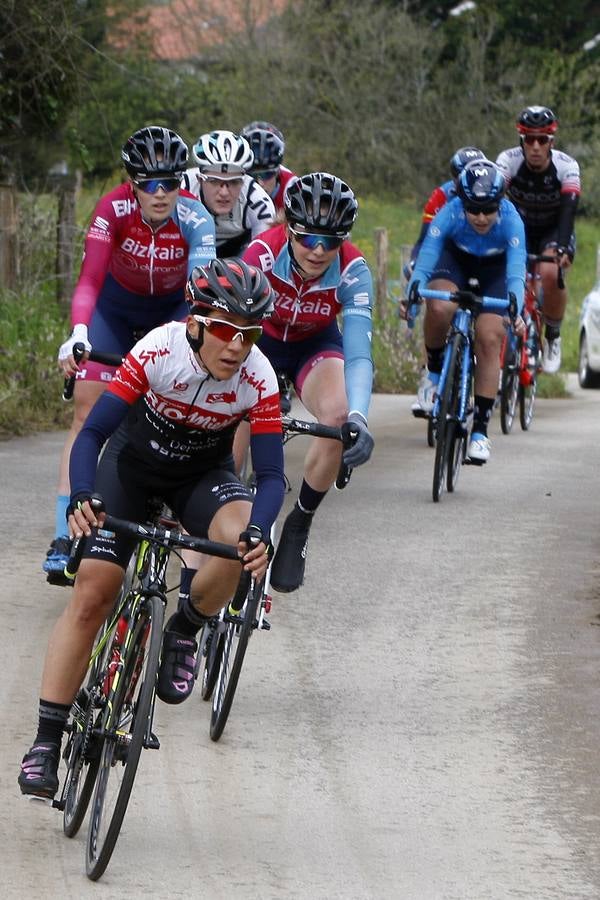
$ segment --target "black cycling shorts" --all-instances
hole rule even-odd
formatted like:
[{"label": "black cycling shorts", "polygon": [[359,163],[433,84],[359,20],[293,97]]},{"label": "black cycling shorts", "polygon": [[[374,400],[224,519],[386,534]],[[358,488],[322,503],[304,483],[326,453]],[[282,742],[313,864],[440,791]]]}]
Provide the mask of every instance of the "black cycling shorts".
[{"label": "black cycling shorts", "polygon": [[[95,489],[103,498],[107,512],[115,517],[142,523],[147,521],[149,499],[160,498],[172,509],[187,532],[196,537],[207,537],[211,521],[220,508],[229,502],[241,500],[252,503],[252,493],[234,474],[232,457],[222,460],[222,467],[196,473],[193,477],[188,474],[183,478],[177,474],[177,467],[172,464],[164,471],[145,461],[124,446],[118,432],[109,442],[99,464]],[[136,542],[134,538],[106,531],[93,529],[82,558],[97,559],[114,562],[125,568]]]}]

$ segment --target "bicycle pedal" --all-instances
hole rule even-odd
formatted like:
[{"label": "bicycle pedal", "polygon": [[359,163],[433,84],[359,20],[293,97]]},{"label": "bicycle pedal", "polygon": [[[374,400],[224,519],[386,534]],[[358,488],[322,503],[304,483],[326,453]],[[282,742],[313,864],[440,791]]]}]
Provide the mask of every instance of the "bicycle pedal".
[{"label": "bicycle pedal", "polygon": [[267,631],[271,630],[271,625],[267,619],[265,618],[264,617],[261,625],[261,629],[263,630],[267,630]]},{"label": "bicycle pedal", "polygon": [[60,802],[53,799],[55,798],[46,797],[30,794],[22,794],[21,796],[28,801],[32,801],[53,807],[55,802]]},{"label": "bicycle pedal", "polygon": [[412,408],[412,414],[415,418],[424,419],[429,418],[429,413],[424,410],[420,408]]},{"label": "bicycle pedal", "polygon": [[153,733],[151,733],[150,736],[144,745],[146,749],[156,750],[160,749],[160,742],[157,736]]},{"label": "bicycle pedal", "polygon": [[463,464],[467,465],[482,466],[486,464],[487,460],[483,460],[475,459],[470,457],[466,457]]}]

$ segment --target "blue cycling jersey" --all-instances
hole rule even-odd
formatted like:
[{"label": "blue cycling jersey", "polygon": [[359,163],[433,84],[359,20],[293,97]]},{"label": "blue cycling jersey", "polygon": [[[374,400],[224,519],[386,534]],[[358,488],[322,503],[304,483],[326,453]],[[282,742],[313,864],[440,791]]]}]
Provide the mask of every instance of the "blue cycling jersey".
[{"label": "blue cycling jersey", "polygon": [[523,222],[513,204],[505,198],[501,200],[497,219],[486,234],[480,234],[470,225],[460,198],[453,198],[437,213],[431,223],[418,255],[408,290],[418,281],[423,287],[428,283],[444,248],[449,246],[473,257],[475,262],[491,259],[506,254],[506,277],[507,291],[515,294],[519,311],[523,307],[526,271],[526,246]]}]

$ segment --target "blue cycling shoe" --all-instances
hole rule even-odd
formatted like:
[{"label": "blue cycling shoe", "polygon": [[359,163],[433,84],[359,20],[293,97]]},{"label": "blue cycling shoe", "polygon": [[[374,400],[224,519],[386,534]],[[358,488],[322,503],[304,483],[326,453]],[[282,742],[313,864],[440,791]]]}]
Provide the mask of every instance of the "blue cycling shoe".
[{"label": "blue cycling shoe", "polygon": [[47,576],[47,580],[50,584],[61,585],[69,585],[73,582],[65,577],[64,570],[67,564],[71,550],[72,542],[70,538],[66,536],[62,536],[54,539],[51,544],[42,567]]}]

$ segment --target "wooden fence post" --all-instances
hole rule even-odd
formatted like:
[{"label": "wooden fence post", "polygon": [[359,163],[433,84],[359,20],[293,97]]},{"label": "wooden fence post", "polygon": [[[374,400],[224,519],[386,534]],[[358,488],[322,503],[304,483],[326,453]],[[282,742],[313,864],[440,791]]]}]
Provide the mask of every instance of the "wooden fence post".
[{"label": "wooden fence post", "polygon": [[74,176],[68,175],[63,175],[56,177],[56,186],[58,197],[57,240],[56,271],[57,299],[66,305],[70,305],[74,284],[74,261],[76,230],[76,203],[81,181],[81,175],[78,171]]},{"label": "wooden fence post", "polygon": [[376,228],[375,233],[376,267],[376,288],[375,303],[376,309],[381,320],[385,319],[387,315],[387,291],[388,269],[388,231],[384,228]]},{"label": "wooden fence post", "polygon": [[0,184],[0,286],[4,288],[15,289],[19,273],[17,206],[17,194],[13,184]]}]

